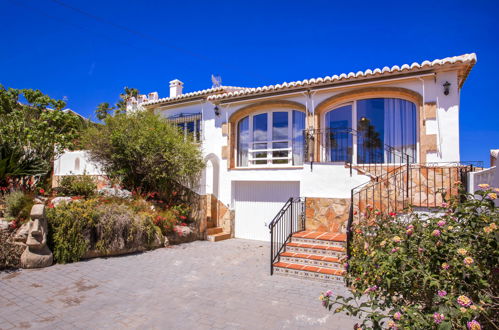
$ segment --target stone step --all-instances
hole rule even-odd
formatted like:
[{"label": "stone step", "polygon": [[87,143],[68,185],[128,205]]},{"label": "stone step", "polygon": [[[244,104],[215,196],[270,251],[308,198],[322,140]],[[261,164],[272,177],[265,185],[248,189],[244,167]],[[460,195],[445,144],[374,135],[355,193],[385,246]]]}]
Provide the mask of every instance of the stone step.
[{"label": "stone step", "polygon": [[316,245],[320,245],[342,247],[346,247],[346,234],[340,233],[327,232],[309,231],[302,231],[292,235],[291,242],[296,243],[300,243]]},{"label": "stone step", "polygon": [[206,230],[206,234],[209,235],[214,235],[220,233],[224,232],[222,231],[224,230],[220,227],[210,227],[212,228],[207,228]]},{"label": "stone step", "polygon": [[344,270],[344,266],[339,258],[326,256],[306,254],[289,252],[284,252],[280,254],[279,261],[283,262],[304,265],[313,266],[317,267],[335,269],[340,270]]},{"label": "stone step", "polygon": [[344,277],[345,271],[327,268],[323,268],[314,266],[310,266],[292,263],[282,262],[274,263],[274,273],[276,274],[295,277],[302,278],[310,279],[318,281],[325,281],[329,282],[331,281],[344,282]]},{"label": "stone step", "polygon": [[340,258],[344,256],[346,251],[345,247],[334,246],[330,246],[319,244],[313,244],[297,243],[291,242],[286,244],[285,252],[289,252],[307,254],[326,256]]},{"label": "stone step", "polygon": [[231,235],[227,233],[216,233],[218,234],[208,235],[207,236],[207,240],[213,242],[215,242],[223,240],[230,239],[231,237]]}]

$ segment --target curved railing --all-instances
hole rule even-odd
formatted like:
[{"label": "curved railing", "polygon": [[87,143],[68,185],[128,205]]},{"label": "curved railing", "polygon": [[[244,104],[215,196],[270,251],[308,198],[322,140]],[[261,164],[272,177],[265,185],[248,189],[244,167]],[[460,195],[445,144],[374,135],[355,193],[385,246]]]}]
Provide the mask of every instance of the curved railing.
[{"label": "curved railing", "polygon": [[290,239],[293,233],[305,230],[304,199],[291,197],[288,200],[274,218],[269,225],[271,239],[270,270],[271,275],[273,275],[273,266],[286,244]]},{"label": "curved railing", "polygon": [[[304,131],[304,162],[310,162],[312,167],[314,161],[319,158],[321,162],[343,163],[349,167],[351,176],[354,168],[359,171],[374,178],[389,172],[403,164],[410,163],[415,163],[416,159],[411,155],[405,152],[406,149],[399,149],[384,143],[377,137],[373,137],[361,131],[360,132],[351,128],[345,129],[308,129]],[[320,155],[315,155],[318,151]]]},{"label": "curved railing", "polygon": [[460,182],[466,188],[468,174],[483,166],[483,162],[448,162],[444,163],[408,164],[375,179],[351,189],[350,213],[347,224],[347,254],[350,258],[350,244],[352,237],[352,223],[362,221],[369,209],[379,211],[385,214],[398,213],[410,207],[429,209],[441,206],[443,202],[460,193],[456,182]]}]

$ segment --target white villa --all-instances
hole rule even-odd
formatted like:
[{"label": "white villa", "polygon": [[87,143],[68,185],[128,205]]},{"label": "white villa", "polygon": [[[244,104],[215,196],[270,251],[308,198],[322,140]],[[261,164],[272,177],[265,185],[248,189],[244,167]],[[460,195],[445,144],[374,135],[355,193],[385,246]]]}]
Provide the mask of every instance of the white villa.
[{"label": "white villa", "polygon": [[207,239],[216,240],[232,237],[271,241],[271,271],[323,279],[338,278],[344,273],[338,259],[344,254],[350,224],[361,216],[366,207],[372,206],[387,212],[399,212],[408,204],[424,207],[436,206],[442,200],[437,191],[444,188],[452,195],[455,181],[463,181],[474,168],[474,164],[460,162],[459,129],[460,93],[467,77],[476,62],[475,53],[397,66],[372,69],[254,88],[219,86],[195,92],[183,93],[184,84],[177,79],[170,81],[170,95],[160,99],[156,91],[129,101],[128,111],[152,110],[177,124],[187,135],[200,143],[206,164],[199,194],[207,196]]}]

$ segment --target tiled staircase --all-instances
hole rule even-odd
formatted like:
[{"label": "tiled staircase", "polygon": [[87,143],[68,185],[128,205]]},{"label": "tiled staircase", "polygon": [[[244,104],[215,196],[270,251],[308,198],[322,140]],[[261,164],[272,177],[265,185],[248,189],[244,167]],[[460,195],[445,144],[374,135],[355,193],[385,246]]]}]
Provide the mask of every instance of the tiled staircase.
[{"label": "tiled staircase", "polygon": [[323,281],[343,281],[343,277],[345,273],[344,266],[344,261],[340,260],[346,255],[346,235],[338,233],[309,231],[303,231],[293,234],[290,242],[286,243],[284,250],[279,256],[278,262],[274,263],[274,273],[279,274],[302,278],[306,278]]},{"label": "tiled staircase", "polygon": [[208,241],[215,242],[223,240],[229,239],[231,235],[227,233],[224,233],[222,228],[220,227],[212,227],[206,229],[206,236]]}]

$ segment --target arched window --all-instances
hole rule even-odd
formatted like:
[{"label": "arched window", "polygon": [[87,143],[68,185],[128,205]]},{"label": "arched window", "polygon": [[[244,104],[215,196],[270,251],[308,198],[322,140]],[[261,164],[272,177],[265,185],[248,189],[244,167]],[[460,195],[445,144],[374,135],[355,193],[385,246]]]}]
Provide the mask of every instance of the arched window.
[{"label": "arched window", "polygon": [[74,165],[74,169],[75,171],[79,171],[80,169],[80,159],[78,156],[75,160]]},{"label": "arched window", "polygon": [[[327,161],[348,161],[355,155],[357,163],[395,163],[401,161],[401,155],[408,154],[414,162],[416,160],[417,142],[417,120],[415,104],[407,100],[392,98],[373,98],[354,101],[349,104],[338,107],[326,113],[324,118],[326,127],[330,133],[325,144]],[[353,145],[356,144],[357,154],[352,156]],[[353,134],[347,133],[353,129]]]},{"label": "arched window", "polygon": [[303,131],[305,127],[305,113],[295,110],[277,110],[266,112],[253,114],[243,118],[237,123],[237,166],[241,167],[266,166],[299,165],[303,165]]}]

